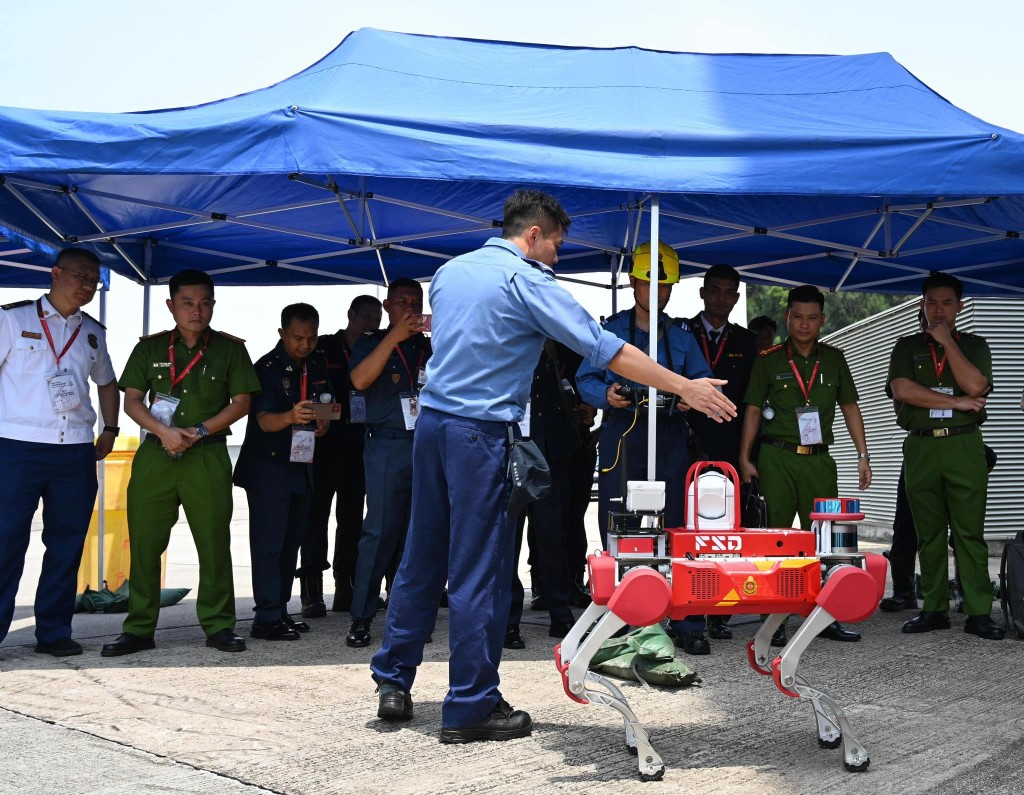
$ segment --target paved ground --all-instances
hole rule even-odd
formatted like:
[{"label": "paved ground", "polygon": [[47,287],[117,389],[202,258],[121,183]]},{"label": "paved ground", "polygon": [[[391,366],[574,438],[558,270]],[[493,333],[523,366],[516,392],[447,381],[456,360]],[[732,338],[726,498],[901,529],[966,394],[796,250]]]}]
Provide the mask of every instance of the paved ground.
[{"label": "paved ground", "polygon": [[[121,617],[83,614],[75,617],[75,636],[87,649],[83,656],[58,660],[32,652],[31,598],[42,550],[35,533],[14,630],[0,647],[0,793],[150,793],[425,793],[540,792],[610,793],[698,791],[704,793],[1020,793],[1015,763],[1022,749],[1024,685],[1018,671],[1020,648],[1014,641],[985,642],[963,633],[959,615],[950,631],[907,637],[898,631],[904,615],[878,614],[863,625],[865,639],[858,645],[819,641],[804,655],[803,675],[845,703],[856,734],[872,754],[871,766],[862,775],[844,772],[840,751],[818,748],[810,707],[787,698],[746,665],[744,647],[757,625],[749,621],[736,627],[736,640],[715,642],[710,657],[685,659],[705,678],[703,687],[667,692],[628,684],[623,687],[669,767],[663,783],[642,784],[623,745],[621,721],[610,709],[576,704],[564,696],[552,662],[544,615],[528,614],[525,651],[507,652],[502,664],[503,690],[513,703],[530,710],[537,724],[533,737],[511,742],[442,747],[435,739],[446,685],[447,617],[443,609],[414,690],[416,718],[398,728],[377,720],[367,664],[373,649],[353,650],[343,644],[349,617],[331,613],[298,642],[282,644],[253,641],[245,654],[224,654],[205,648],[191,598],[163,612],[155,651],[114,659],[101,659],[98,648],[118,634]],[[247,630],[251,604],[243,499],[233,528],[240,629]],[[187,529],[179,525],[172,537],[168,586],[195,586],[195,559]]]}]

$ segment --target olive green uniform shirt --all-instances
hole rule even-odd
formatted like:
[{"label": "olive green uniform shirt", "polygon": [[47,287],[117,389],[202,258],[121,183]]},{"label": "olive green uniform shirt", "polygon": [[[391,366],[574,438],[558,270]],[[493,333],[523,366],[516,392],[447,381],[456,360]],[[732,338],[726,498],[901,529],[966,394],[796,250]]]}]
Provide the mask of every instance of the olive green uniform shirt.
[{"label": "olive green uniform shirt", "polygon": [[[943,347],[926,334],[918,333],[898,339],[891,355],[885,393],[892,398],[892,380],[899,378],[906,378],[930,389],[941,387],[952,389],[952,396],[961,396],[965,394],[956,382],[951,368],[946,363],[940,379],[936,372],[936,363],[941,364],[945,355]],[[964,412],[953,409],[951,418],[936,418],[930,416],[930,409],[903,403],[899,408],[896,421],[900,427],[909,430],[927,430],[944,427],[957,427],[975,423],[982,424],[987,416],[985,410],[978,412]],[[990,386],[993,382],[991,352],[985,339],[977,335],[961,332],[952,332],[964,356],[987,378]]]},{"label": "olive green uniform shirt", "polygon": [[[763,407],[767,402],[776,412],[771,420],[763,420],[764,436],[793,444],[800,444],[796,408],[808,405],[818,407],[823,443],[830,446],[834,441],[833,428],[836,406],[858,402],[858,394],[843,352],[839,349],[818,341],[808,357],[802,357],[788,338],[784,343],[763,351],[754,363],[748,388],[744,400],[748,405]],[[790,355],[808,391],[809,402],[805,397],[790,365]],[[821,363],[813,382],[809,384],[815,365]]]},{"label": "olive green uniform shirt", "polygon": [[[175,387],[171,388],[171,362],[168,355],[171,331],[164,331],[140,339],[129,358],[118,384],[121,390],[132,388],[146,393],[150,404],[159,392],[181,399],[174,416],[174,426],[185,428],[204,422],[218,413],[229,403],[232,396],[260,392],[260,383],[246,348],[241,340],[211,329],[209,344],[205,352],[192,369]],[[179,377],[205,343],[205,334],[201,335],[195,346],[190,348],[185,345],[179,334],[175,332],[174,363]],[[217,432],[222,435],[230,435],[230,428]]]}]

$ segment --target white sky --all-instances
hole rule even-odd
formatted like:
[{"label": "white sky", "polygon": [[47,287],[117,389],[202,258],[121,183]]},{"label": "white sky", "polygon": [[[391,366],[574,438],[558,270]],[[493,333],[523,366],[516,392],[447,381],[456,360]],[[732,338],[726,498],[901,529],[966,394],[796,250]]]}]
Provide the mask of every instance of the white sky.
[{"label": "white sky", "polygon": [[[321,58],[352,30],[365,26],[412,33],[602,47],[634,45],[654,49],[709,52],[852,53],[887,51],[943,97],[987,121],[1024,132],[1024,107],[1017,92],[1021,71],[1021,32],[1024,28],[1024,4],[1002,0],[977,3],[860,0],[855,3],[794,1],[658,0],[636,3],[601,0],[490,2],[478,0],[375,0],[365,3],[319,0],[252,0],[245,2],[178,0],[174,4],[117,0],[7,0],[0,9],[4,43],[0,51],[0,105],[88,111],[125,111],[190,105],[234,95],[282,80]],[[214,326],[246,338],[254,359],[274,345],[279,308],[292,301],[309,300],[321,311],[323,332],[341,327],[350,298],[362,290],[344,287],[312,288],[236,288],[219,290]],[[141,289],[116,276],[107,309],[114,368],[120,370],[141,327]],[[693,315],[697,306],[695,284],[678,286],[668,310],[674,315]],[[592,289],[579,296],[595,314],[607,313],[608,292]],[[152,329],[166,328],[168,317],[159,302],[154,306]],[[2,302],[35,295],[36,291],[0,290]],[[162,301],[167,288],[156,288],[154,296]]]}]

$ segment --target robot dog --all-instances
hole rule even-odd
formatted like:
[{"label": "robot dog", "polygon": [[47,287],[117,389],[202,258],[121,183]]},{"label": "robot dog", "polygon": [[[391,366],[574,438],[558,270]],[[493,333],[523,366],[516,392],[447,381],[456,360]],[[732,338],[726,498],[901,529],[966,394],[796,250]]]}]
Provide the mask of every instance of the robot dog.
[{"label": "robot dog", "polygon": [[[887,561],[880,555],[856,552],[856,522],[864,519],[857,500],[816,500],[811,530],[742,528],[739,524],[741,513],[739,479],[733,466],[723,462],[697,462],[687,472],[687,528],[663,528],[664,484],[656,482],[629,482],[624,513],[611,515],[608,550],[588,558],[592,603],[554,652],[567,696],[577,702],[608,705],[623,715],[627,748],[637,756],[641,780],[661,780],[665,767],[620,689],[588,668],[601,644],[624,626],[640,627],[689,615],[770,614],[747,647],[749,664],[758,673],[771,677],[776,687],[786,695],[812,703],[820,746],[828,748],[843,746],[844,767],[851,772],[866,771],[871,757],[854,735],[844,712],[836,701],[810,684],[798,671],[800,657],[819,632],[835,621],[860,622],[872,615],[884,591]],[[770,659],[770,638],[791,613],[805,618],[777,658]]]}]

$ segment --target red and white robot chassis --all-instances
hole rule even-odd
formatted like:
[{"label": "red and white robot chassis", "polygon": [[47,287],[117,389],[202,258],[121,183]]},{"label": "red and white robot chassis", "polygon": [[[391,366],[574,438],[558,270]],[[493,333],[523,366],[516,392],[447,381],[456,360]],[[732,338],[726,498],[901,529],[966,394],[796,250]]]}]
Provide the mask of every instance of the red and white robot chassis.
[{"label": "red and white robot chassis", "polygon": [[[724,462],[697,462],[687,474],[686,487],[689,497],[687,528],[662,528],[664,486],[654,483],[630,483],[624,514],[613,515],[608,551],[588,557],[592,602],[554,652],[566,694],[576,702],[609,705],[623,716],[627,748],[636,755],[642,780],[661,780],[665,767],[620,689],[604,677],[589,670],[590,661],[602,643],[624,626],[640,627],[692,615],[770,614],[747,647],[749,665],[758,673],[772,677],[776,687],[786,696],[811,701],[820,745],[831,749],[843,745],[844,765],[852,773],[867,769],[871,757],[853,734],[844,711],[833,698],[811,685],[797,670],[801,656],[816,635],[833,622],[861,622],[873,614],[884,591],[887,561],[881,555],[856,552],[856,533],[847,523],[863,520],[863,513],[814,513],[812,530],[741,528],[739,482],[735,469]],[[770,639],[789,614],[804,616],[804,620],[777,657],[770,658]]]}]

